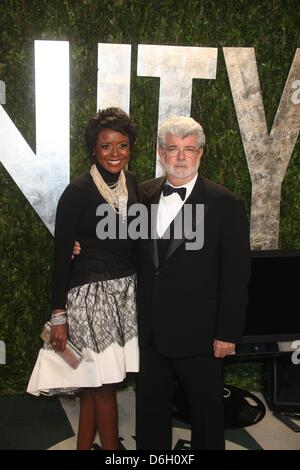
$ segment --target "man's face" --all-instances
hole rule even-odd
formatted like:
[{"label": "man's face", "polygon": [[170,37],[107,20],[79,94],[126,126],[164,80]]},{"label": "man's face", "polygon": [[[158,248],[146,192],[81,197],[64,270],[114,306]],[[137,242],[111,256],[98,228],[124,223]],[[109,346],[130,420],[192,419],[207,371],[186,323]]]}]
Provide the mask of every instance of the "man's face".
[{"label": "man's face", "polygon": [[190,135],[186,137],[182,138],[172,134],[169,134],[166,139],[166,145],[162,148],[159,147],[158,150],[162,163],[165,169],[169,181],[175,185],[181,185],[185,184],[195,176],[198,170],[203,152],[203,148],[198,148],[195,135]]}]

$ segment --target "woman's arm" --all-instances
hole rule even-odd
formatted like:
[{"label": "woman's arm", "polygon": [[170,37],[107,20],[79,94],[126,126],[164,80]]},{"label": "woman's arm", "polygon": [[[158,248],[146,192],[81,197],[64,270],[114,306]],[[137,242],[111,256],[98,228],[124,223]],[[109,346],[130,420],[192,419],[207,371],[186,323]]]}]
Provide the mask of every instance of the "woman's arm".
[{"label": "woman's arm", "polygon": [[[62,323],[65,317],[60,313],[65,311],[69,279],[72,263],[71,259],[73,247],[77,232],[79,219],[82,211],[82,197],[80,189],[71,183],[65,190],[60,199],[57,207],[55,227],[54,250],[54,263],[52,285],[52,317],[54,320],[51,329],[51,342],[56,351],[61,351],[65,349],[67,338],[67,323]],[[61,323],[57,324],[58,316]]]}]

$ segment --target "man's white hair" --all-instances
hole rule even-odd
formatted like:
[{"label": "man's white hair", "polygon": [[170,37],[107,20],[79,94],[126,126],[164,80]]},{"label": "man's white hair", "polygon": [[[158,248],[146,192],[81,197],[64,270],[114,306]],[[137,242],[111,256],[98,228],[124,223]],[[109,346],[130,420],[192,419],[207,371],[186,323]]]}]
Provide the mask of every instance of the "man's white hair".
[{"label": "man's white hair", "polygon": [[181,138],[184,138],[190,135],[195,135],[198,147],[203,148],[205,144],[206,138],[202,126],[191,117],[179,116],[172,116],[165,121],[161,124],[158,130],[158,144],[161,149],[166,145],[166,139],[169,134],[174,135]]}]

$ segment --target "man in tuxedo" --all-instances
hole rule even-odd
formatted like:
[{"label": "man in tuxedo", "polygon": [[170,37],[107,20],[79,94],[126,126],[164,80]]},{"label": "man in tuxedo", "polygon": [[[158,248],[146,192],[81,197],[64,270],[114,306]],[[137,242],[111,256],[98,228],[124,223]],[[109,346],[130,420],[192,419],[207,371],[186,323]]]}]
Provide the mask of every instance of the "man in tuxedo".
[{"label": "man in tuxedo", "polygon": [[[140,371],[137,377],[136,400],[136,433],[138,449],[172,449],[172,416],[173,398],[176,379],[182,388],[188,405],[192,434],[191,449],[224,449],[224,430],[222,358],[233,353],[242,333],[244,314],[247,301],[247,287],[250,274],[250,257],[248,220],[243,202],[229,190],[204,178],[198,171],[205,143],[205,135],[200,124],[188,117],[171,117],[160,126],[158,134],[158,152],[167,176],[154,179],[141,184],[141,199],[149,210],[157,207],[157,215],[154,219],[154,231],[158,235],[139,242],[138,287],[137,293],[140,354]],[[203,223],[204,243],[187,244],[187,234],[184,230],[181,237],[175,235],[176,221],[188,205],[193,209],[191,230]],[[198,212],[194,210],[197,205],[205,210]]]}]

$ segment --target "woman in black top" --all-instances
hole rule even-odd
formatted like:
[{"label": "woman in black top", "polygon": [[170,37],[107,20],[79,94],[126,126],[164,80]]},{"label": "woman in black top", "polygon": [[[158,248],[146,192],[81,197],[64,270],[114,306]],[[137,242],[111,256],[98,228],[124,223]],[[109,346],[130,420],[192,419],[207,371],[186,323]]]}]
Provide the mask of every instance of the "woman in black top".
[{"label": "woman in black top", "polygon": [[[86,144],[93,163],[91,170],[76,178],[67,187],[58,202],[55,231],[55,251],[53,281],[53,301],[51,323],[51,343],[56,352],[64,351],[68,337],[75,346],[82,351],[83,359],[76,369],[71,368],[59,355],[46,348],[41,350],[29,383],[28,391],[35,394],[80,393],[80,414],[77,449],[90,449],[98,429],[103,449],[118,449],[118,419],[116,395],[116,384],[123,380],[127,372],[138,372],[138,351],[135,294],[135,267],[132,240],[127,236],[118,237],[118,225],[127,221],[127,208],[138,201],[137,182],[133,174],[122,169],[127,165],[135,138],[135,128],[126,113],[118,108],[109,108],[101,111],[89,121],[86,131]],[[100,233],[99,224],[103,218],[96,214],[97,209],[103,209],[105,203],[115,217],[116,227],[109,227],[107,236]],[[80,241],[81,255],[72,260],[72,253],[75,240]]]}]

